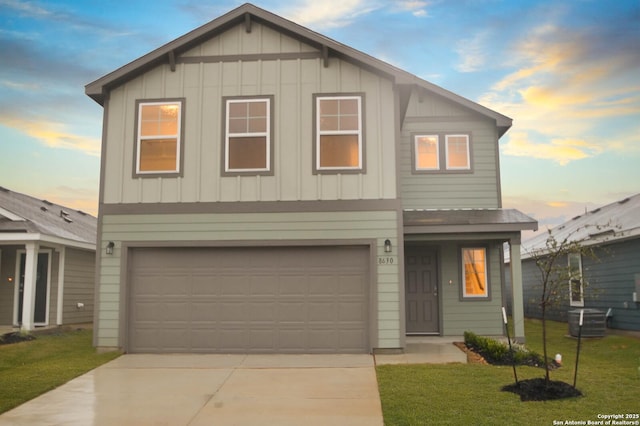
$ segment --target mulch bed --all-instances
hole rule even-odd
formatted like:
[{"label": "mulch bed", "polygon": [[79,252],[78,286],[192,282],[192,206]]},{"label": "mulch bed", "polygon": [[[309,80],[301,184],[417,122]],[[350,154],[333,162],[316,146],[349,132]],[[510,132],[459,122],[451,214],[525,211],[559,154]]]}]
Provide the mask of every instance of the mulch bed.
[{"label": "mulch bed", "polygon": [[547,383],[544,378],[534,378],[520,381],[503,387],[501,390],[514,393],[520,396],[521,401],[542,401],[553,400],[583,396],[580,391],[567,383],[560,381],[550,381]]},{"label": "mulch bed", "polygon": [[[547,383],[544,378],[536,378],[534,379],[520,380],[519,382],[504,386],[501,390],[514,393],[520,396],[521,401],[543,401],[570,398],[582,396],[581,392],[567,383],[560,381],[550,381]],[[455,347],[456,346],[467,354],[467,362],[487,365],[491,364],[479,353],[470,348],[463,342],[454,342]],[[553,370],[561,366],[553,361],[550,366]]]},{"label": "mulch bed", "polygon": [[31,334],[26,334],[18,332],[11,332],[0,336],[0,345],[10,344],[33,340],[37,338]]},{"label": "mulch bed", "polygon": [[467,354],[467,362],[470,363],[481,364],[488,365],[489,364],[482,355],[474,351],[468,347],[466,345],[464,342],[454,342],[454,345]]}]

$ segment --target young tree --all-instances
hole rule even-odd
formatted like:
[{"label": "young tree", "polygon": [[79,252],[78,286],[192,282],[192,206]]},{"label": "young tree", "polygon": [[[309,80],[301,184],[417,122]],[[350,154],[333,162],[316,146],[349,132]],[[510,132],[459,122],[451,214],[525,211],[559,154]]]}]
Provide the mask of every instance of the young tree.
[{"label": "young tree", "polygon": [[538,302],[541,309],[542,325],[543,353],[545,361],[545,383],[549,385],[549,365],[548,361],[546,317],[549,309],[562,303],[570,298],[582,297],[581,293],[587,284],[579,268],[571,259],[578,255],[584,258],[596,259],[595,253],[592,247],[586,246],[575,237],[580,233],[584,233],[585,227],[580,227],[561,237],[556,237],[549,229],[545,245],[530,252],[531,256],[534,260],[540,274],[540,290]]}]

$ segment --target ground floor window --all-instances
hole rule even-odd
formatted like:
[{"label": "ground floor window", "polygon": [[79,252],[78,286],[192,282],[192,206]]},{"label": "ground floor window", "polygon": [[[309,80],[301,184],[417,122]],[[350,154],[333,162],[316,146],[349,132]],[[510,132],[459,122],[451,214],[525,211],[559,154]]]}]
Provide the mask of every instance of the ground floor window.
[{"label": "ground floor window", "polygon": [[570,276],[569,279],[570,301],[570,306],[575,306],[580,307],[584,306],[584,296],[583,289],[582,270],[581,257],[580,253],[570,253],[568,257],[568,263]]},{"label": "ground floor window", "polygon": [[487,250],[483,247],[466,247],[462,249],[462,288],[463,298],[487,298],[489,295],[488,291],[487,258]]}]

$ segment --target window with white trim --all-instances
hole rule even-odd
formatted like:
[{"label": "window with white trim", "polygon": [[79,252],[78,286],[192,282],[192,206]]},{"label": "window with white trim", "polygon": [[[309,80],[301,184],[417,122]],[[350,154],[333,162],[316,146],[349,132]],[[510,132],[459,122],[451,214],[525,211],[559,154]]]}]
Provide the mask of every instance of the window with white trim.
[{"label": "window with white trim", "polygon": [[446,159],[446,166],[447,170],[470,170],[469,140],[469,136],[462,134],[460,135],[445,135]]},{"label": "window with white trim", "polygon": [[315,172],[322,172],[363,171],[363,95],[344,95],[326,96],[314,95],[315,102],[314,106],[315,116]]},{"label": "window with white trim", "polygon": [[439,170],[440,166],[439,153],[439,139],[438,135],[416,135],[414,145],[415,165],[415,169],[419,171],[435,170]]},{"label": "window with white trim", "polygon": [[223,163],[224,173],[241,173],[262,174],[271,172],[272,165],[271,156],[272,130],[271,126],[273,97],[245,97],[241,98],[224,98],[224,125],[225,131]]},{"label": "window with white trim", "polygon": [[463,298],[488,298],[489,294],[488,287],[488,274],[487,249],[483,247],[466,247],[462,249],[462,290]]},{"label": "window with white trim", "polygon": [[467,173],[471,171],[471,155],[470,134],[448,134],[441,132],[434,133],[417,133],[412,135],[412,172],[417,174],[424,173]]},{"label": "window with white trim", "polygon": [[135,171],[137,175],[152,174],[176,174],[180,172],[181,157],[181,142],[183,100],[168,101],[138,101],[137,107],[136,152],[136,166]]},{"label": "window with white trim", "polygon": [[569,278],[570,306],[583,307],[584,305],[584,293],[582,273],[582,262],[580,253],[569,253],[568,258]]}]

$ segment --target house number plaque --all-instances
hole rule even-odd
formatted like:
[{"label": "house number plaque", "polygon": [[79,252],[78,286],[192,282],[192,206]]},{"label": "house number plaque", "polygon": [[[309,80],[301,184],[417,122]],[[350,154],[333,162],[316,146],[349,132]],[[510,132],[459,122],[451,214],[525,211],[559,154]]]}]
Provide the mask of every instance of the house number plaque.
[{"label": "house number plaque", "polygon": [[378,257],[378,264],[381,265],[387,265],[394,264],[394,258],[392,257],[387,256],[385,257]]}]

